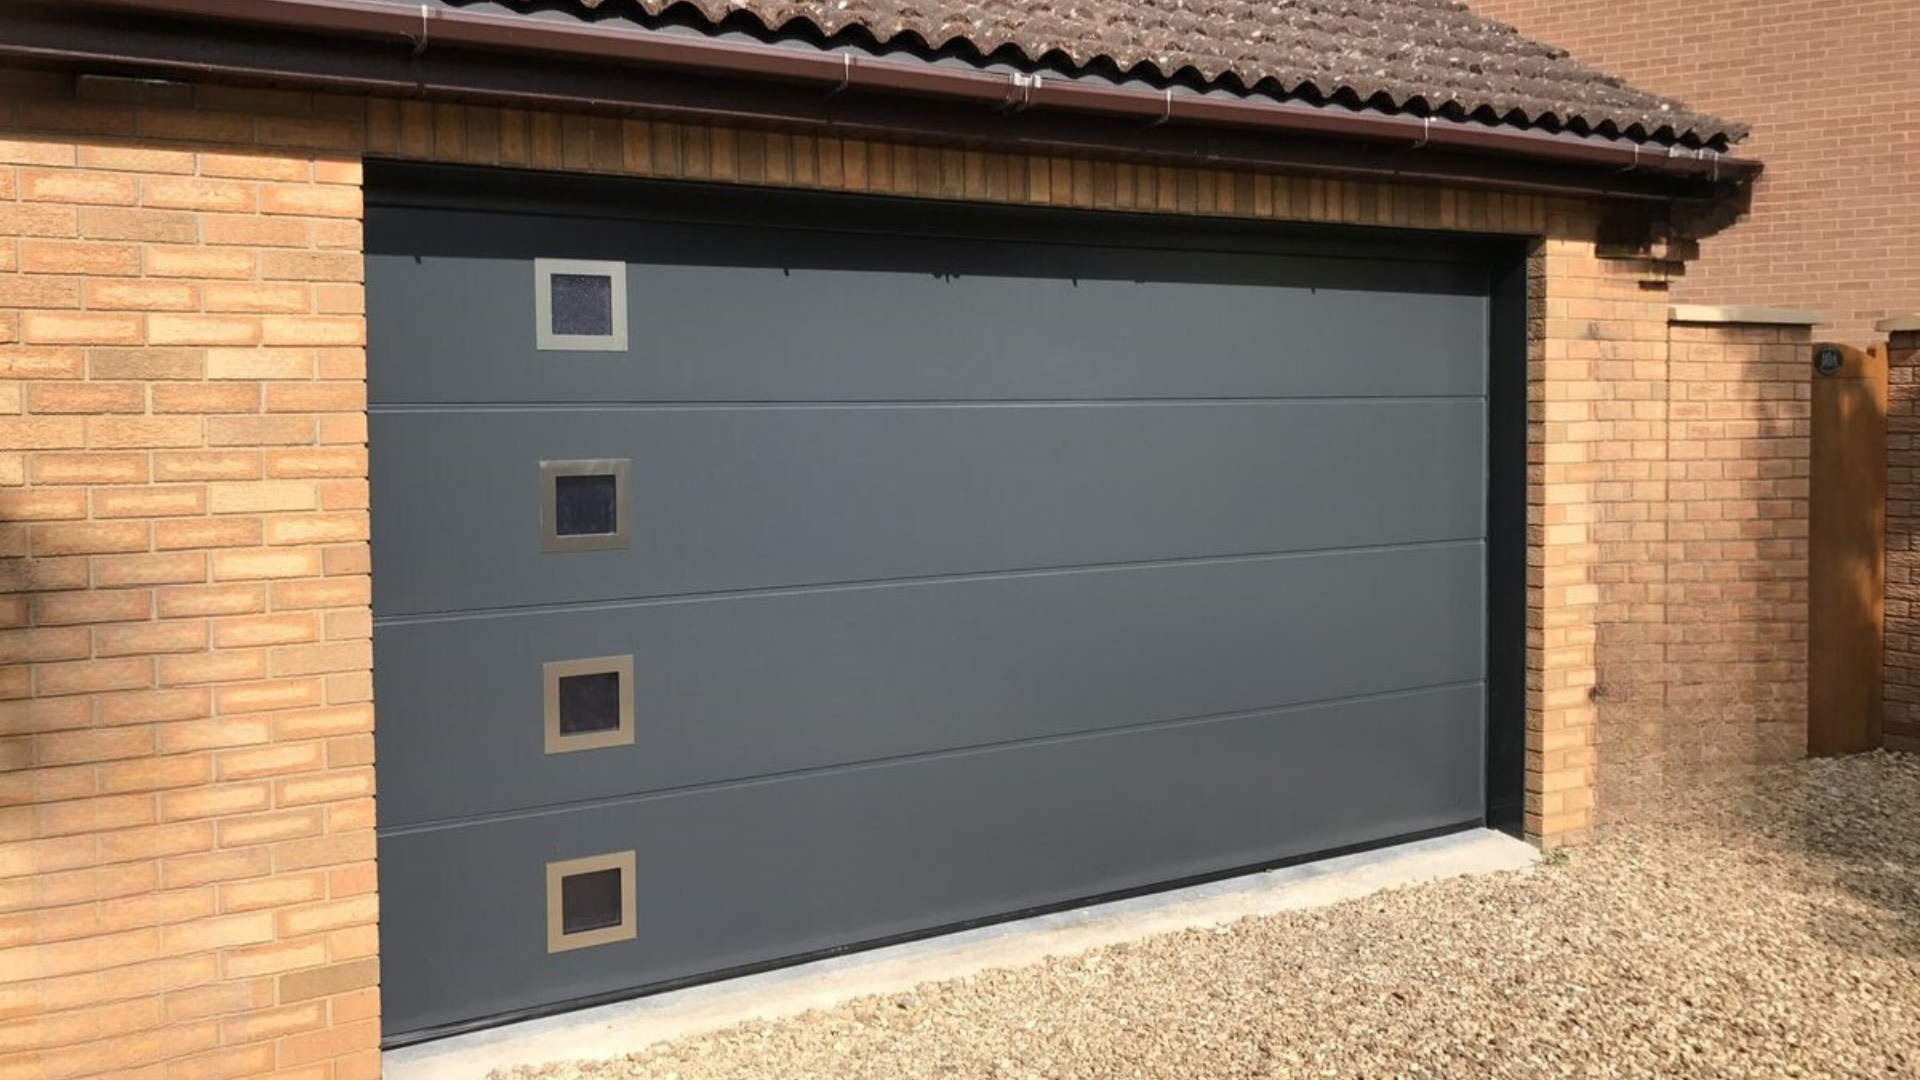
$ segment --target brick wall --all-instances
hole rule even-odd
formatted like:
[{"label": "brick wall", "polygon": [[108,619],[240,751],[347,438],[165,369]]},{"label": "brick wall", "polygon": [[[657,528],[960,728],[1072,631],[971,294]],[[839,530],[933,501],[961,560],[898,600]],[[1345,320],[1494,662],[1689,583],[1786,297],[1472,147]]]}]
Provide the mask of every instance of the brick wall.
[{"label": "brick wall", "polygon": [[[108,1076],[160,1080],[253,1075],[349,1080],[378,1072],[360,192],[365,155],[1058,205],[1497,232],[1531,236],[1527,828],[1549,844],[1580,839],[1603,811],[1628,812],[1650,754],[1614,752],[1632,737],[1701,719],[1668,711],[1668,631],[1677,558],[1720,560],[1714,580],[1741,580],[1774,555],[1743,548],[1676,548],[1674,436],[1696,391],[1736,380],[1742,410],[1776,400],[1778,373],[1733,340],[1722,366],[1670,366],[1666,295],[1658,268],[1595,257],[1595,209],[1575,201],[927,148],[489,108],[0,73],[0,579],[0,625],[0,1080]],[[1745,469],[1771,431],[1729,427],[1707,454]],[[1775,501],[1758,486],[1700,490],[1725,515]],[[1754,604],[1730,615],[1758,626],[1792,625],[1799,609]],[[1732,685],[1753,676],[1698,671],[1701,684]]]},{"label": "brick wall", "polygon": [[281,1076],[345,1080],[378,1075],[373,792],[358,121],[310,111],[286,124],[190,108],[176,89],[152,105],[72,96],[64,79],[17,75],[0,100],[0,278],[0,529],[1,629],[0,858],[0,1075],[8,1078]]},{"label": "brick wall", "polygon": [[1890,748],[1920,752],[1920,330],[1902,330],[1889,334],[1887,429],[1888,464],[1886,516],[1886,592],[1885,617],[1884,718],[1887,724],[1886,744]]},{"label": "brick wall", "polygon": [[1468,0],[1471,7],[1642,87],[1752,125],[1755,133],[1738,151],[1766,162],[1750,217],[1704,244],[1701,259],[1675,287],[1676,299],[1707,304],[1762,304],[1823,310],[1834,320],[1829,337],[1862,345],[1874,342],[1873,321],[1920,309],[1920,139],[1913,138],[1910,83],[1920,60],[1920,4],[1909,0],[1858,0],[1843,4],[1793,0]]},{"label": "brick wall", "polygon": [[1665,401],[1664,445],[1643,447],[1650,469],[1632,468],[1633,480],[1608,486],[1630,498],[1602,528],[1606,544],[1598,577],[1610,584],[1614,600],[1600,621],[1605,663],[1600,673],[1598,823],[1618,822],[1653,800],[1686,794],[1704,775],[1803,757],[1806,743],[1806,653],[1811,329],[1805,326],[1675,321],[1668,329],[1670,364],[1649,392]]},{"label": "brick wall", "polygon": [[1539,833],[1571,839],[1631,816],[1652,801],[1683,795],[1707,776],[1800,757],[1806,740],[1806,599],[1810,404],[1810,327],[1671,321],[1664,293],[1646,290],[1629,269],[1594,260],[1585,245],[1548,241],[1548,263],[1532,289],[1544,354],[1535,388],[1544,471],[1536,564],[1541,586],[1541,722],[1528,781],[1541,783]]},{"label": "brick wall", "polygon": [[[1604,700],[1595,693],[1603,678],[1619,680],[1643,660],[1634,640],[1657,612],[1631,603],[1630,590],[1640,587],[1630,563],[1644,552],[1615,543],[1612,534],[1620,521],[1643,517],[1659,500],[1666,417],[1661,381],[1667,358],[1665,294],[1642,288],[1634,267],[1598,260],[1571,220],[1564,237],[1548,238],[1530,283],[1530,321],[1540,355],[1530,381],[1540,484],[1528,521],[1534,530],[1529,570],[1538,576],[1537,632],[1529,709],[1528,832],[1571,841],[1584,836],[1595,823],[1602,724],[1622,725],[1625,697]],[[1658,540],[1658,522],[1635,530],[1630,543],[1644,546]]]}]

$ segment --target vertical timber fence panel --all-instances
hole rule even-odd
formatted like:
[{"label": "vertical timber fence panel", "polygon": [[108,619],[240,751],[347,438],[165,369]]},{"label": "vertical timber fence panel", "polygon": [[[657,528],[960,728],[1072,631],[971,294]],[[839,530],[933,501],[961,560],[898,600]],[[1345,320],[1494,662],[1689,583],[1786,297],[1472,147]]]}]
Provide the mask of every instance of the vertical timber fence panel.
[{"label": "vertical timber fence panel", "polygon": [[1809,577],[1809,752],[1817,755],[1860,752],[1881,746],[1881,702],[1884,632],[1887,403],[1887,352],[1881,345],[1869,350],[1822,343],[1813,349]]}]

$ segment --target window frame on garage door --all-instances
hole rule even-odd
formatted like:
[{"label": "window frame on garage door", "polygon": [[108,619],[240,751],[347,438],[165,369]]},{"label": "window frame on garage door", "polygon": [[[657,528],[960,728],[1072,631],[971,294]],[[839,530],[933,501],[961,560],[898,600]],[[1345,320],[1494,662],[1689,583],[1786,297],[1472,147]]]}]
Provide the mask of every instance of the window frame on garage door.
[{"label": "window frame on garage door", "polygon": [[[1487,826],[1518,835],[1522,832],[1525,764],[1527,421],[1526,291],[1529,241],[1522,237],[1315,225],[1236,218],[1181,217],[1095,210],[1045,208],[701,183],[583,176],[511,169],[369,161],[365,172],[368,207],[520,212],[535,204],[548,216],[759,225],[904,235],[1085,243],[1145,248],[1430,261],[1485,268],[1488,291],[1485,691],[1486,713],[1485,819]],[[1163,882],[1125,895],[1162,890],[1258,869],[1243,867],[1197,879]],[[395,1045],[454,1033],[438,1029],[395,1040]],[[902,936],[905,941],[959,929],[946,925]],[[596,1001],[571,1001],[528,1016],[593,1005]],[[530,1018],[506,1015],[462,1028]],[[1040,913],[1023,910],[983,921],[1000,921]],[[728,970],[689,982],[750,973]],[[1079,899],[1063,908],[1120,897]]]}]

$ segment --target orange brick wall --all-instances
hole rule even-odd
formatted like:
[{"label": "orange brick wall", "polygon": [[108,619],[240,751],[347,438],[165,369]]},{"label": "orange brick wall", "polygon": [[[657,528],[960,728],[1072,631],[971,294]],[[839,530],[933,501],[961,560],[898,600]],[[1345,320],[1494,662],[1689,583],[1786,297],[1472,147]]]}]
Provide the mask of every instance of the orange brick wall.
[{"label": "orange brick wall", "polygon": [[[1636,641],[1660,613],[1646,606],[1631,607],[1623,590],[1634,586],[1630,561],[1643,553],[1610,545],[1613,522],[1647,517],[1660,500],[1665,441],[1666,295],[1643,287],[1635,267],[1598,260],[1576,221],[1570,220],[1546,241],[1530,287],[1530,323],[1540,354],[1529,382],[1539,489],[1530,514],[1530,573],[1538,575],[1537,643],[1529,658],[1538,708],[1529,709],[1529,832],[1576,841],[1593,827],[1602,793],[1599,768],[1604,728],[1622,724],[1625,697],[1602,698],[1597,691],[1605,678],[1619,683],[1651,658],[1636,651]],[[1650,544],[1656,524],[1637,530],[1634,543]]]},{"label": "orange brick wall", "polygon": [[75,99],[63,79],[24,75],[0,88],[0,509],[0,868],[0,1077],[12,1078],[282,1076],[334,1080],[377,1076],[377,964],[360,207],[359,119],[313,113],[286,123],[159,104]]},{"label": "orange brick wall", "polygon": [[1772,763],[1806,754],[1807,574],[1810,499],[1811,361],[1814,330],[1805,326],[1675,325],[1672,340],[1674,483],[1667,500],[1674,526],[1669,583],[1669,729],[1693,733],[1671,773],[1681,788],[1702,765]]},{"label": "orange brick wall", "polygon": [[[1743,580],[1774,556],[1756,549],[1683,547],[1674,487],[1696,460],[1675,443],[1696,394],[1729,380],[1742,410],[1775,400],[1780,374],[1730,342],[1723,366],[1683,367],[1671,351],[1662,268],[1595,256],[1595,208],[1574,201],[916,147],[501,109],[0,72],[0,651],[0,1080],[110,1076],[157,1080],[258,1075],[344,1080],[377,1074],[378,1057],[360,196],[361,159],[382,156],[1054,205],[1499,232],[1536,238],[1531,262],[1527,828],[1548,843],[1569,842],[1633,806],[1653,765],[1691,735],[1659,734],[1657,756],[1631,739],[1703,720],[1667,709],[1678,559],[1715,559],[1714,580]],[[1774,488],[1712,486],[1695,499],[1722,515],[1773,519]],[[1730,427],[1707,443],[1706,458],[1747,468],[1773,431]],[[1790,626],[1804,614],[1789,600],[1714,611],[1718,625]],[[1733,687],[1760,675],[1731,669],[1698,680]]]},{"label": "orange brick wall", "polygon": [[1920,149],[1913,127],[1911,82],[1920,64],[1920,4],[1910,0],[1853,0],[1847,3],[1779,0],[1468,0],[1471,7],[1642,87],[1753,126],[1754,134],[1738,151],[1766,161],[1752,215],[1703,245],[1701,259],[1675,287],[1676,298],[1693,303],[1770,305],[1822,310],[1835,320],[1827,336],[1865,346],[1873,341],[1872,322],[1920,307]]},{"label": "orange brick wall", "polygon": [[[1619,821],[1653,800],[1686,793],[1706,774],[1803,757],[1806,744],[1806,658],[1811,329],[1802,327],[1674,322],[1668,329],[1670,357],[1664,378],[1648,389],[1665,402],[1666,422],[1663,445],[1642,447],[1648,468],[1631,467],[1632,480],[1605,485],[1628,499],[1604,526],[1600,576],[1612,596],[1600,625],[1606,660],[1600,672],[1599,824]],[[1658,411],[1643,399],[1634,411]]]},{"label": "orange brick wall", "polygon": [[1540,469],[1534,559],[1541,594],[1538,654],[1539,731],[1530,736],[1528,784],[1538,784],[1539,833],[1571,839],[1698,785],[1704,776],[1802,756],[1806,737],[1806,553],[1810,420],[1809,327],[1671,323],[1666,293],[1646,288],[1635,268],[1596,260],[1585,243],[1550,239],[1531,292],[1542,366],[1532,382]]}]

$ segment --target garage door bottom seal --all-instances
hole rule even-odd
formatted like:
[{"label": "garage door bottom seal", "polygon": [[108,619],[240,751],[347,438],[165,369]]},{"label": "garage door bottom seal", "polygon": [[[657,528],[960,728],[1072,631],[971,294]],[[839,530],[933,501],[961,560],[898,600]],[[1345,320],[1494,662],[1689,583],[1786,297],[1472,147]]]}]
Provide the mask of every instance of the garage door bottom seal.
[{"label": "garage door bottom seal", "polygon": [[390,1080],[428,1080],[485,1075],[490,1069],[629,1054],[655,1043],[754,1020],[774,1019],[868,995],[903,992],[926,982],[960,977],[991,968],[1007,968],[1182,929],[1223,924],[1244,917],[1322,906],[1393,887],[1449,877],[1526,868],[1539,858],[1531,845],[1472,823],[1435,829],[1352,847],[928,931],[709,976],[693,981],[556,1006],[388,1041],[382,1074]]}]

